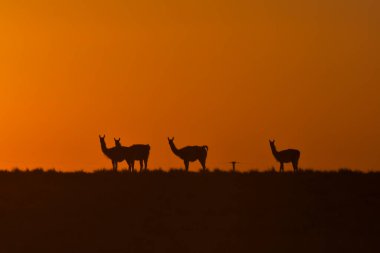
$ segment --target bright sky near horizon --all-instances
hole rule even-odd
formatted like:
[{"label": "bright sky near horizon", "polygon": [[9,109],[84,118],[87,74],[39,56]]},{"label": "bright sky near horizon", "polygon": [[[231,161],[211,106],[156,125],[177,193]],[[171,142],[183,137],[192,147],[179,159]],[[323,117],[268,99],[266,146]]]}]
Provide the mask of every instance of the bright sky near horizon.
[{"label": "bright sky near horizon", "polygon": [[[0,2],[0,169],[44,167],[65,170],[111,168],[111,162],[101,153],[98,134],[106,134],[107,146],[113,146],[113,137],[121,137],[122,144],[147,143],[151,144],[150,168],[165,168],[182,167],[182,161],[171,153],[166,137],[174,136],[177,147],[188,145],[209,145],[208,168],[230,169],[229,161],[238,159],[240,169],[279,167],[270,151],[268,139],[276,139],[277,149],[296,148],[301,150],[300,167],[325,170],[345,167],[364,170],[379,170],[380,159],[380,2],[376,0],[248,0],[186,0],[180,1],[168,0],[116,1],[85,0],[27,1],[14,0]],[[200,164],[192,163],[189,170],[199,170]]]}]

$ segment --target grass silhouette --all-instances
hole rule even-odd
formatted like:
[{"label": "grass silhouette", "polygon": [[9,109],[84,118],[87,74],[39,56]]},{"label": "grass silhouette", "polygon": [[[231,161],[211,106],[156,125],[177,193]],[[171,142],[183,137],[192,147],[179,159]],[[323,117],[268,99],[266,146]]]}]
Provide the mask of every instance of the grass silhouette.
[{"label": "grass silhouette", "polygon": [[379,248],[378,239],[380,232],[380,172],[364,173],[343,169],[335,172],[301,171],[297,174],[253,171],[244,173],[219,171],[199,173],[173,169],[168,172],[157,170],[141,174],[100,170],[90,173],[81,171],[65,173],[53,170],[0,171],[0,211],[1,237],[0,252],[276,252],[377,252]]}]

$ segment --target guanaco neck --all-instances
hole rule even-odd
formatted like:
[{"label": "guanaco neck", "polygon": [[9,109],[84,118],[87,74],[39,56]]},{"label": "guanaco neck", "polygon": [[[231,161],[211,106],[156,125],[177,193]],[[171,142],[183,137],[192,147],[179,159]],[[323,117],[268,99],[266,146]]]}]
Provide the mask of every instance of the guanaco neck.
[{"label": "guanaco neck", "polygon": [[109,152],[107,151],[109,151],[107,147],[106,148],[106,144],[104,139],[102,139],[100,140],[102,152],[107,155],[108,155]]},{"label": "guanaco neck", "polygon": [[173,141],[170,141],[169,144],[171,148],[172,152],[178,156],[179,155],[179,151],[176,147]]},{"label": "guanaco neck", "polygon": [[270,145],[272,153],[276,159],[278,156],[278,151],[276,149],[275,145],[271,143]]}]

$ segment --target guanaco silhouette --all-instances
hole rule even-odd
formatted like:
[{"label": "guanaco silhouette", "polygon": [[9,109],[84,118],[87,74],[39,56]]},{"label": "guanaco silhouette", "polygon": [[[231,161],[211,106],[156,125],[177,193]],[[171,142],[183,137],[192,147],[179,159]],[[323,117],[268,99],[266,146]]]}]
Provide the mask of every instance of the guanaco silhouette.
[{"label": "guanaco silhouette", "polygon": [[298,170],[298,164],[300,156],[300,151],[295,149],[288,149],[280,151],[277,151],[276,147],[275,146],[275,140],[271,141],[270,139],[269,141],[272,153],[275,158],[279,163],[280,161],[280,172],[283,172],[284,170],[284,163],[288,163],[291,162],[293,166],[294,172],[297,172]]},{"label": "guanaco silhouette", "polygon": [[115,171],[117,171],[118,163],[118,162],[122,162],[125,158],[124,152],[119,148],[118,147],[108,148],[107,148],[105,140],[105,135],[103,136],[99,136],[101,147],[101,149],[104,155],[105,155],[110,159],[111,159],[114,172]]},{"label": "guanaco silhouette", "polygon": [[206,161],[208,150],[208,146],[187,146],[180,149],[177,149],[174,143],[174,136],[172,139],[168,138],[169,144],[172,151],[175,155],[181,158],[184,162],[185,168],[187,172],[189,167],[189,162],[192,162],[198,160],[201,164],[204,172],[206,168]]},{"label": "guanaco silhouette", "polygon": [[115,143],[115,147],[120,148],[118,149],[122,151],[124,160],[127,162],[130,172],[134,171],[134,164],[137,159],[140,163],[140,172],[144,171],[142,170],[147,170],[147,166],[150,150],[150,145],[141,144],[137,144],[127,147],[121,145],[120,138],[118,139],[114,138]]}]

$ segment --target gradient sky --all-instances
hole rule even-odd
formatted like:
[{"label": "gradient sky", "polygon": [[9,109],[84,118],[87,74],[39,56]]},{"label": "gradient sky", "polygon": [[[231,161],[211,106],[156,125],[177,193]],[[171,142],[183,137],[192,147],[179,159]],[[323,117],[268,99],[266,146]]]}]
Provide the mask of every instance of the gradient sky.
[{"label": "gradient sky", "polygon": [[[151,147],[150,168],[182,167],[182,161],[170,153],[167,136],[174,136],[177,147],[208,144],[209,148],[208,168],[230,169],[228,162],[235,159],[242,162],[240,169],[279,167],[270,153],[268,138],[275,138],[278,148],[299,148],[301,153],[300,167],[324,170],[345,167],[364,170],[379,170],[380,159],[380,2],[376,0],[234,0],[183,0],[101,1],[97,0],[27,1],[12,0],[0,2],[0,169],[44,167],[65,170],[111,168],[111,162],[101,153],[98,134],[106,134],[107,145],[113,146],[113,137],[121,137],[122,144],[149,143]],[[199,163],[189,166],[192,171],[200,168]]]}]

